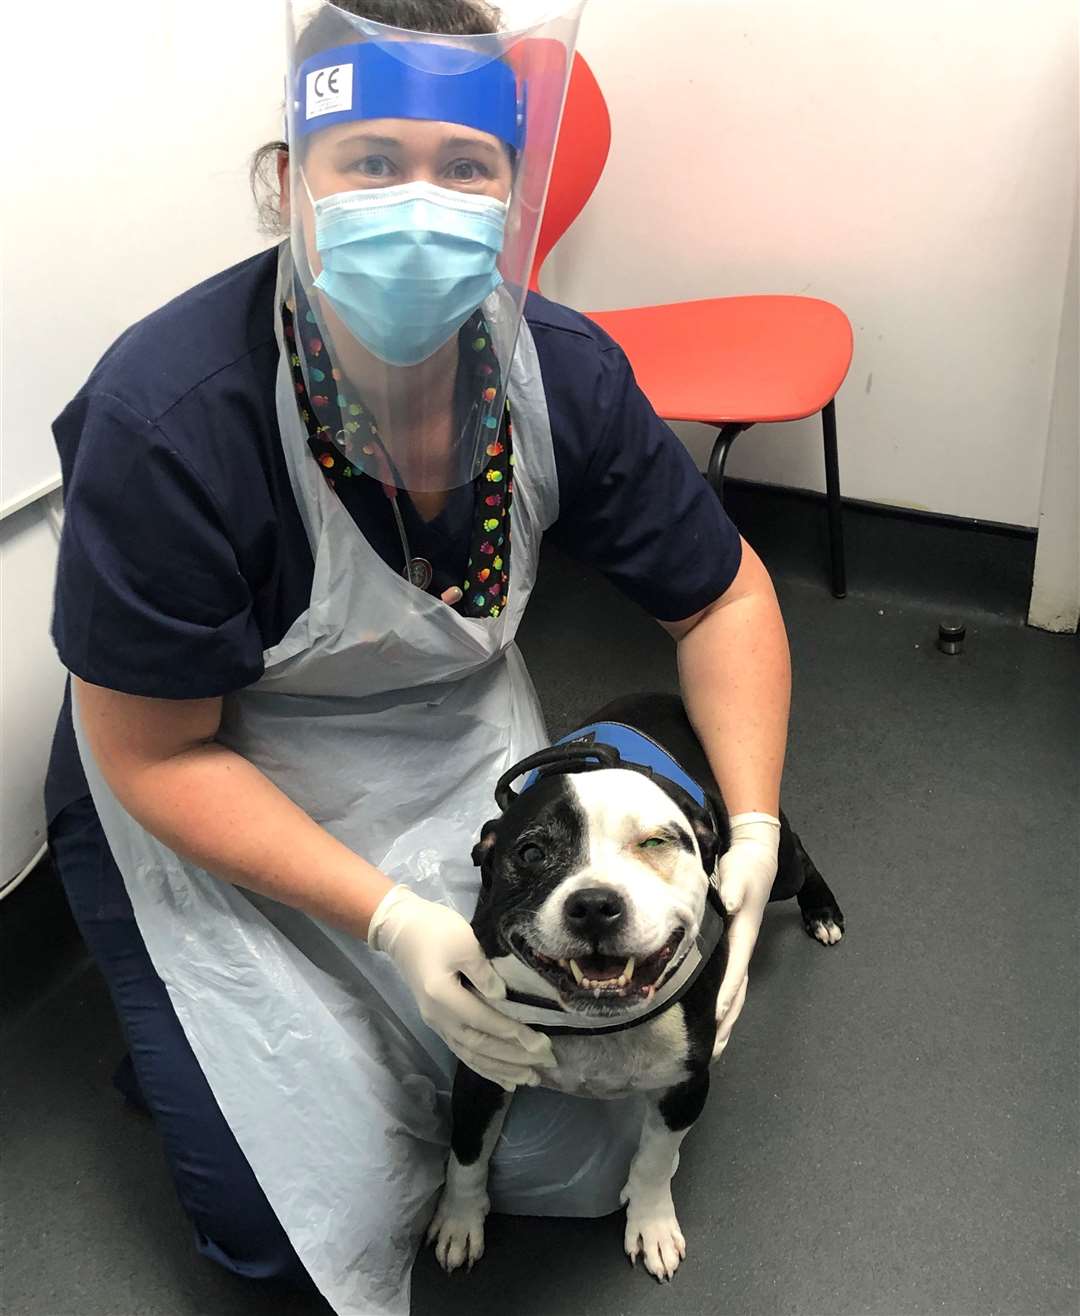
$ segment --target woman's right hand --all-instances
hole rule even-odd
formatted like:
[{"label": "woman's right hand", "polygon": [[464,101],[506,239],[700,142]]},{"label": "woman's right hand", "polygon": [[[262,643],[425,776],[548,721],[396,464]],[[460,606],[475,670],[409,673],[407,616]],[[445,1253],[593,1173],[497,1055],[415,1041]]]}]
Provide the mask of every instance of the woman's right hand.
[{"label": "woman's right hand", "polygon": [[[505,1017],[480,997],[496,1000],[505,998],[505,985],[481,949],[468,922],[451,909],[421,897],[400,884],[391,889],[376,908],[369,925],[368,942],[373,949],[386,952],[395,963],[415,997],[422,1018],[469,1068],[511,1092],[517,1086],[539,1084],[539,1069],[556,1063],[548,1037]],[[466,989],[457,975],[466,976],[480,995]]]}]

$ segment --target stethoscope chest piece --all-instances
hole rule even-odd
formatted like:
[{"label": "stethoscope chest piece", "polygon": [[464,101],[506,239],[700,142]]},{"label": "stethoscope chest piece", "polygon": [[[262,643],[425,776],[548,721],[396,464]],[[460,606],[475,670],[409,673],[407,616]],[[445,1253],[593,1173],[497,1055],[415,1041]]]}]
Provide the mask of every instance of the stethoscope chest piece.
[{"label": "stethoscope chest piece", "polygon": [[409,559],[408,566],[408,576],[412,585],[421,590],[427,591],[432,579],[433,571],[431,563],[425,559],[418,557]]}]

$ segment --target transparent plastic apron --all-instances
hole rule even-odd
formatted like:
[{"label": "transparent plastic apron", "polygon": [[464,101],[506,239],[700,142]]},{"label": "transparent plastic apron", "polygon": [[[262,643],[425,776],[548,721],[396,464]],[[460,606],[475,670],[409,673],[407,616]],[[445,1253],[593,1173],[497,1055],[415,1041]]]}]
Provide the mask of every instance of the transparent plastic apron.
[{"label": "transparent plastic apron", "polygon": [[[75,712],[80,751],[103,827],[128,889],[142,936],[219,1105],[305,1267],[339,1314],[407,1312],[410,1267],[442,1181],[449,1140],[449,1091],[456,1059],[420,1019],[412,997],[389,960],[355,938],[293,909],[225,883],[176,855],[133,820],[112,796],[87,747]],[[535,348],[523,323],[509,383],[516,460],[509,603],[497,620],[463,618],[378,558],[309,455],[278,325],[277,413],[292,486],[313,549],[314,575],[309,608],[265,656],[265,674],[255,685],[226,699],[219,739],[249,760],[327,830],[396,880],[471,917],[479,885],[469,854],[484,820],[494,813],[493,783],[511,763],[548,743],[538,701],[514,637],[535,578],[541,534],[557,515],[557,483],[547,411]],[[641,1127],[638,1102],[597,1102],[526,1088],[516,1095],[491,1171],[493,1209],[538,1215],[595,1215],[614,1210]]]}]

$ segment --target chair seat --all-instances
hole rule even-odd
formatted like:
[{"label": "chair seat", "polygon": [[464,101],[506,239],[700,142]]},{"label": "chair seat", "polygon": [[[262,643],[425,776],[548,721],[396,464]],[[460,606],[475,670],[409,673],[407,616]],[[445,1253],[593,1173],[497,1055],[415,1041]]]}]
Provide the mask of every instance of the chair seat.
[{"label": "chair seat", "polygon": [[853,346],[852,329],[844,313],[827,301],[795,296],[746,296],[693,301],[587,314],[622,346],[633,367],[638,383],[658,414],[668,420],[700,421],[713,425],[788,421],[816,414],[835,396],[849,368]]}]

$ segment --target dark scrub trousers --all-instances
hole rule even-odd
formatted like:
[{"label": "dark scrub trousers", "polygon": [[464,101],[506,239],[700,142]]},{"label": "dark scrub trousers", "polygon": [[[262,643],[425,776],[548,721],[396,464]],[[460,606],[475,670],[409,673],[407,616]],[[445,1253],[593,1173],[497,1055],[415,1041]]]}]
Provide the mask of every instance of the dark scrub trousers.
[{"label": "dark scrub trousers", "polygon": [[[87,682],[125,693],[170,700],[218,697],[253,684],[262,675],[264,654],[307,608],[313,575],[312,555],[290,485],[276,418],[275,251],[270,250],[211,278],[132,327],[112,346],[53,426],[64,476],[65,516],[58,563],[53,634],[63,665]],[[739,536],[681,443],[653,413],[617,344],[583,316],[530,293],[524,313],[537,350],[549,411],[560,499],[560,515],[547,534],[568,553],[597,568],[659,621],[678,621],[701,610],[727,590],[740,565]],[[155,1120],[182,1205],[195,1226],[199,1250],[239,1275],[304,1283],[306,1275],[213,1098],[146,950],[88,792],[74,739],[68,694],[57,727],[45,790],[51,852],[79,928],[108,985],[130,1049],[130,1070],[119,1081]],[[427,523],[400,497],[411,553],[432,563],[431,593],[458,584],[475,522],[474,490],[456,490],[439,516]],[[402,548],[391,506],[377,482],[359,476],[350,491],[349,512],[390,569],[402,570]]]}]

